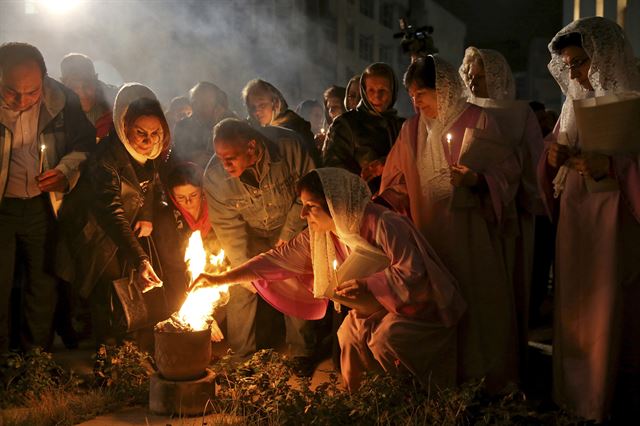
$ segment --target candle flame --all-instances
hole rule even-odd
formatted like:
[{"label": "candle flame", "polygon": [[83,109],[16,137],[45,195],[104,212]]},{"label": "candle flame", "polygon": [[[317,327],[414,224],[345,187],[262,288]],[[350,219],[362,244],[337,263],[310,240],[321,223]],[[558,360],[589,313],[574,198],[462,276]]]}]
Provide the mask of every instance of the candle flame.
[{"label": "candle flame", "polygon": [[[215,287],[198,288],[190,292],[178,313],[178,317],[181,322],[188,325],[194,330],[203,330],[207,328],[212,319],[212,315],[214,310],[228,294],[228,285],[223,285]],[[191,236],[185,254],[185,259],[192,282],[206,269],[208,264],[212,265],[218,271],[222,268],[225,255],[223,249],[216,255],[211,255],[208,260],[204,248],[200,231],[195,231]]]},{"label": "candle flame", "polygon": [[334,259],[333,262],[333,270],[336,271],[337,271],[337,269],[338,263],[336,259]]},{"label": "candle flame", "polygon": [[42,153],[43,152],[46,150],[46,145],[42,144],[40,148]]},{"label": "candle flame", "polygon": [[452,139],[452,137],[451,133],[447,133],[446,138],[448,143],[450,144]]}]

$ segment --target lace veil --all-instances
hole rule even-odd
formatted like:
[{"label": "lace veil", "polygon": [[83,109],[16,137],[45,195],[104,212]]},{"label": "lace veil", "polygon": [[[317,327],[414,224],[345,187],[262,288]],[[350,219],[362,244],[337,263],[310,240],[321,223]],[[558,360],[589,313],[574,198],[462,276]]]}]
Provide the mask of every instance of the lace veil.
[{"label": "lace veil", "polygon": [[[325,194],[330,213],[335,223],[338,238],[352,250],[357,248],[375,253],[384,254],[381,250],[373,246],[360,236],[360,228],[365,208],[371,201],[371,193],[366,183],[358,176],[340,168],[321,168],[313,171],[319,175]],[[310,245],[314,276],[314,297],[328,297],[327,289],[334,289],[337,283],[333,263],[336,258],[335,248],[330,232],[317,232],[310,228]]]},{"label": "lace veil", "polygon": [[[558,143],[567,144],[574,147],[578,144],[578,138],[573,105],[573,100],[582,99],[592,95],[599,96],[614,94],[623,94],[640,90],[640,77],[631,46],[626,35],[620,26],[610,20],[599,17],[590,17],[577,20],[569,24],[557,33],[548,46],[551,56],[551,60],[548,65],[549,70],[558,83],[566,97],[559,119],[559,131],[565,133],[567,138],[559,138]],[[577,33],[581,36],[583,48],[591,60],[591,64],[588,74],[589,81],[594,89],[594,93],[587,91],[577,81],[570,79],[570,70],[565,66],[559,53],[554,51],[552,47],[560,37],[572,33]],[[554,180],[555,196],[557,197],[563,189],[568,169],[563,165]]]},{"label": "lace veil", "polygon": [[[510,66],[502,54],[498,51],[487,49],[479,49],[475,47],[467,47],[464,58],[459,70],[460,75],[467,88],[470,84],[470,80],[468,73],[470,66],[475,60],[480,59],[484,65],[485,77],[489,98],[497,100],[515,100],[516,95],[514,78]],[[469,93],[470,98],[473,98],[473,94]]]},{"label": "lace veil", "polygon": [[445,155],[442,140],[446,137],[446,133],[466,107],[466,95],[463,83],[455,67],[438,55],[430,55],[435,63],[437,108],[437,119],[431,119],[424,116],[420,116],[420,124],[418,128],[417,161],[417,167],[420,178],[422,192],[425,197],[433,202],[451,196],[452,190],[450,179],[449,164]]}]

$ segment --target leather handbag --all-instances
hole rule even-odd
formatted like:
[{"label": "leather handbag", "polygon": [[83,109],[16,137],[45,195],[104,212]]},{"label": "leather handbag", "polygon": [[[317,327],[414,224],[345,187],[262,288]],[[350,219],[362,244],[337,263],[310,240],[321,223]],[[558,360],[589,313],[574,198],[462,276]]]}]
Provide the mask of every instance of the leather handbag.
[{"label": "leather handbag", "polygon": [[[123,277],[113,281],[113,287],[115,296],[118,301],[112,299],[111,307],[114,312],[117,304],[121,305],[123,316],[123,327],[128,333],[142,329],[152,327],[158,322],[167,319],[170,315],[166,298],[164,287],[157,287],[145,293],[138,286],[136,280],[136,270],[130,267],[128,275],[126,264],[123,270]],[[151,237],[146,237],[150,261],[157,275],[162,279],[162,270],[155,245]]]}]

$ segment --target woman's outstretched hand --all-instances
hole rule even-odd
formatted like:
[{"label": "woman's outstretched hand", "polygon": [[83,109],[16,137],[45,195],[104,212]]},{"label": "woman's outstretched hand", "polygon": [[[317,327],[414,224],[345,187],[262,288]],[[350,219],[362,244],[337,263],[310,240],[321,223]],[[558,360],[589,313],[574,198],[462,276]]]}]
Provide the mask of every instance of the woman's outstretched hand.
[{"label": "woman's outstretched hand", "polygon": [[350,280],[336,286],[334,300],[355,310],[358,315],[363,316],[368,316],[384,308],[377,300],[373,294],[369,290],[364,282],[357,280]]},{"label": "woman's outstretched hand", "polygon": [[220,274],[216,274],[202,273],[193,281],[187,291],[192,291],[198,288],[202,288],[218,286],[226,283],[225,273]]}]

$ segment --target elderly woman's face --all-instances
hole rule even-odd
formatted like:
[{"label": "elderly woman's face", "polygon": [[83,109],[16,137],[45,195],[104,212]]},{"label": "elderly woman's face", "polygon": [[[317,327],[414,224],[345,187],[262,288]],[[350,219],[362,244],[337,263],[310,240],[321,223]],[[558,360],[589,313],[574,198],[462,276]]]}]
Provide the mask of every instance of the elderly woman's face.
[{"label": "elderly woman's face", "polygon": [[153,152],[155,145],[161,144],[164,139],[164,130],[160,118],[154,115],[144,115],[137,118],[130,127],[129,126],[126,130],[127,139],[136,152],[145,156],[149,156]]},{"label": "elderly woman's face", "polygon": [[590,91],[594,90],[589,80],[588,76],[591,63],[590,58],[583,48],[575,46],[569,46],[561,50],[560,55],[563,62],[568,69],[570,74],[570,78],[577,81],[583,88]]},{"label": "elderly woman's face", "polygon": [[324,232],[333,231],[335,234],[335,224],[332,217],[324,210],[323,206],[325,201],[309,191],[302,190],[300,196],[303,205],[301,213],[301,217],[307,220],[309,228],[316,232]]},{"label": "elderly woman's face", "polygon": [[172,194],[175,201],[195,219],[199,219],[203,196],[202,191],[200,188],[191,184],[186,184],[184,185],[179,185],[172,188]]},{"label": "elderly woman's face", "polygon": [[385,112],[390,108],[392,100],[392,84],[386,77],[374,75],[365,76],[365,91],[367,99],[376,112],[381,113]]},{"label": "elderly woman's face", "polygon": [[466,75],[469,88],[474,96],[481,98],[488,98],[489,96],[484,65],[482,59],[478,57],[471,59],[467,65],[467,70]]},{"label": "elderly woman's face", "polygon": [[408,89],[408,93],[416,109],[418,109],[422,115],[432,119],[437,119],[437,111],[438,105],[436,91],[435,89],[418,87],[416,83],[412,83]]}]

